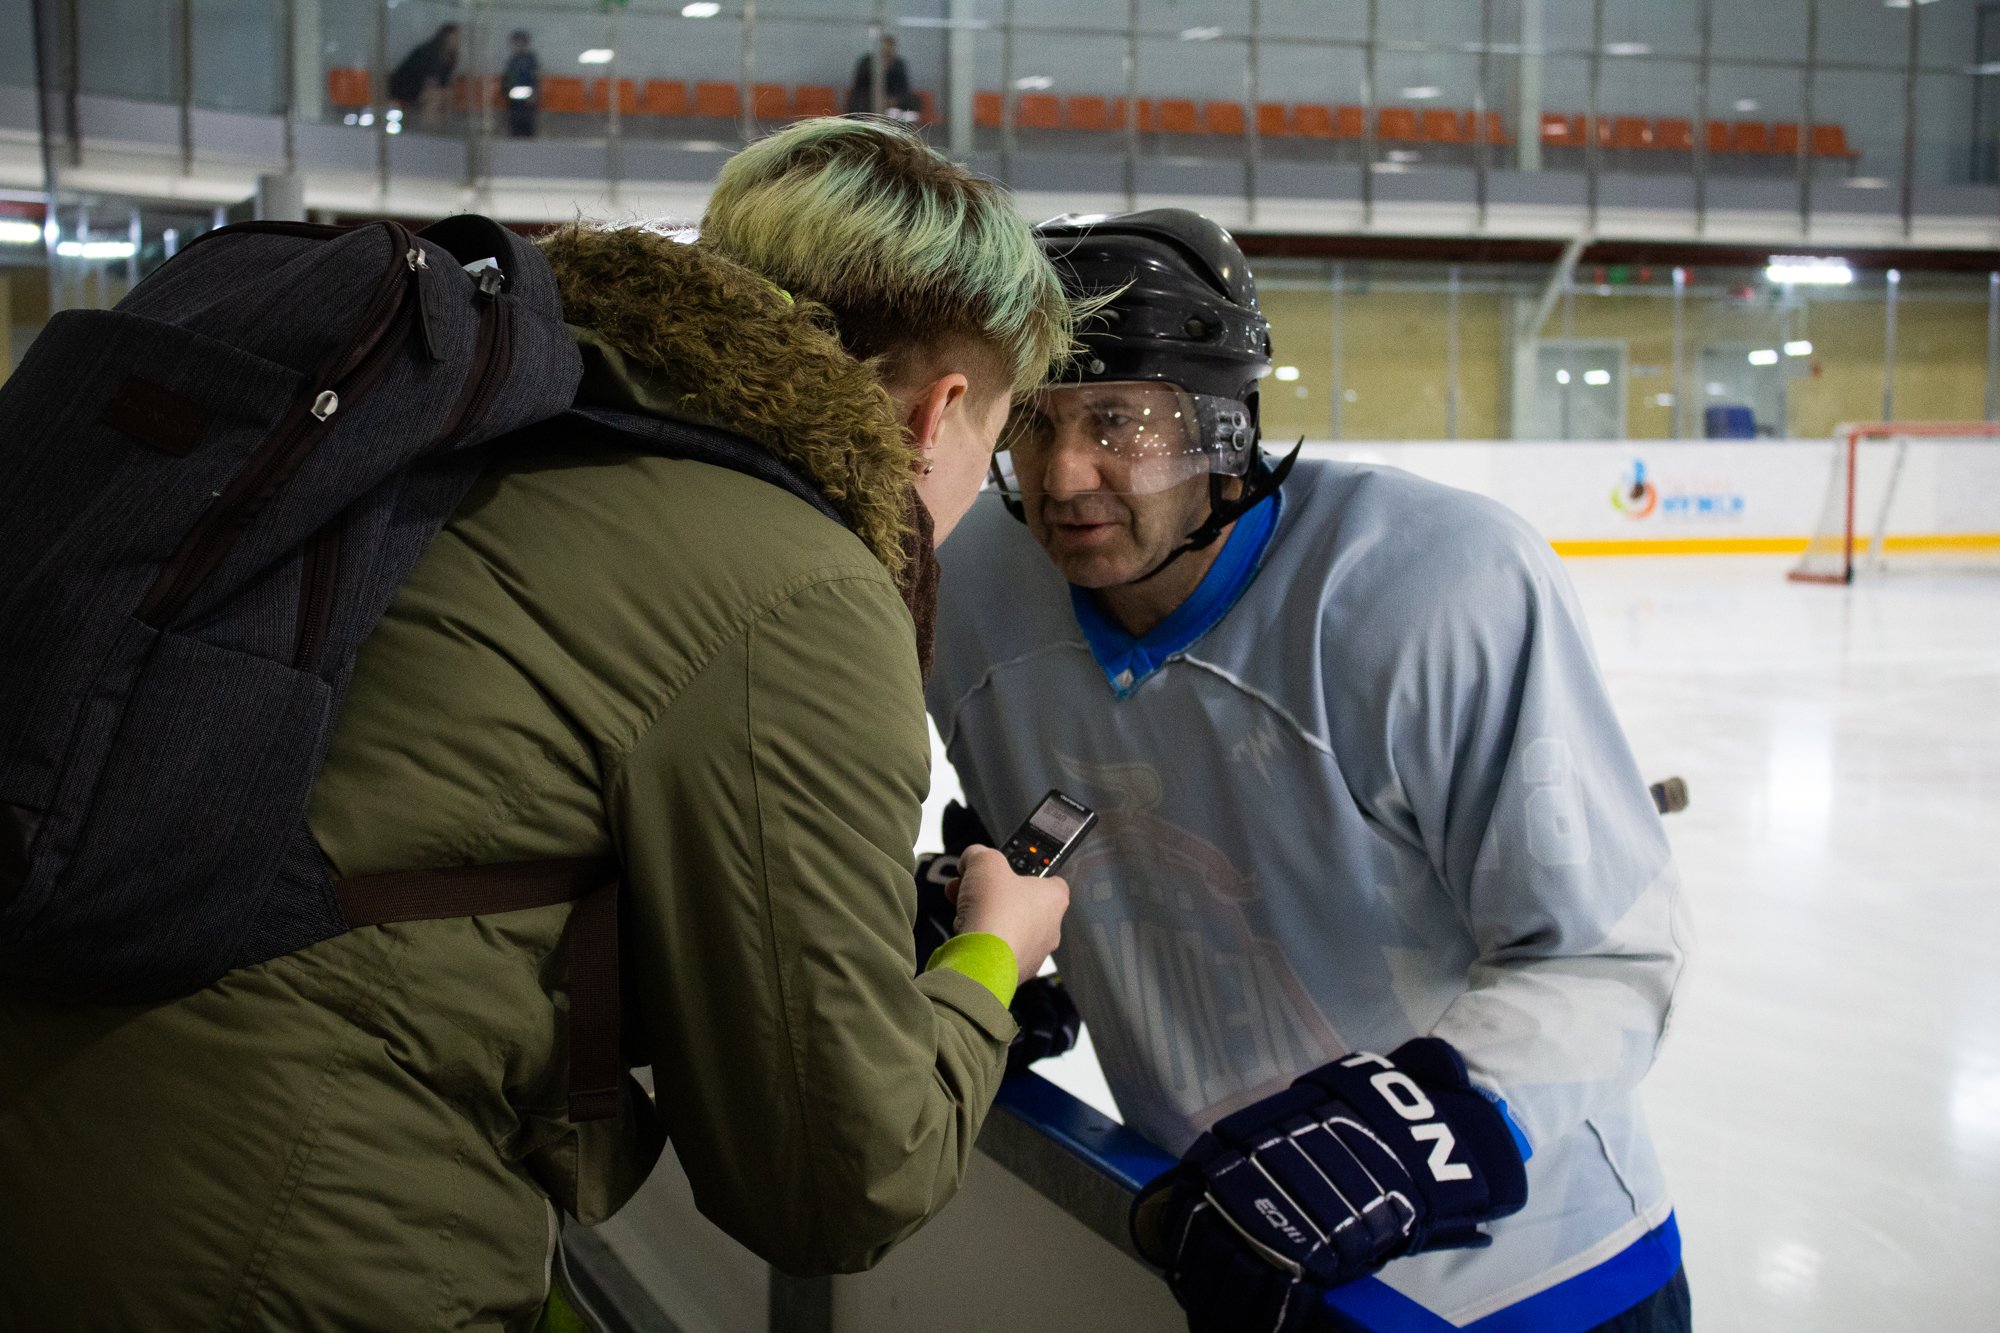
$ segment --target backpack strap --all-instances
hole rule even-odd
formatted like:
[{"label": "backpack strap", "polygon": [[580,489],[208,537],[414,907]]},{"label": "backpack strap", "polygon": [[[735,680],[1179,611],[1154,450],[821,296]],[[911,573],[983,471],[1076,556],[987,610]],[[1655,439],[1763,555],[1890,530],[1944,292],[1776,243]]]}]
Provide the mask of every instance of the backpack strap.
[{"label": "backpack strap", "polygon": [[618,923],[620,865],[611,857],[516,862],[382,873],[337,881],[333,888],[350,927],[509,912],[575,902],[568,933],[569,1033],[569,1118],[573,1123],[615,1116],[622,1094],[620,953]]}]

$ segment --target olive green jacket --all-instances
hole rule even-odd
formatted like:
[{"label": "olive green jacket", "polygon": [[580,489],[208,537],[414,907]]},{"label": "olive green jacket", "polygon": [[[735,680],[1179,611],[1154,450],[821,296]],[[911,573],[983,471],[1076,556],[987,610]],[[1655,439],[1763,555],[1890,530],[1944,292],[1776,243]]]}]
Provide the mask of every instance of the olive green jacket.
[{"label": "olive green jacket", "polygon": [[635,1093],[618,1119],[574,1125],[566,1119],[565,907],[357,929],[165,1005],[129,1008],[0,1007],[0,1326],[67,1328],[529,1327],[546,1286],[547,1198],[587,1222],[610,1216],[639,1185],[669,1135],[707,1216],[761,1255],[794,1272],[862,1269],[950,1199],[999,1081],[1014,1023],[991,991],[950,969],[914,977],[912,853],[930,758],[912,621],[897,591],[909,462],[886,397],[811,311],[703,249],[622,233],[569,235],[549,245],[590,367],[586,397],[738,428],[817,478],[853,532],[771,485],[710,465],[558,441],[493,468],[424,558],[365,647],[310,821],[337,875],[612,853],[623,863],[628,1036],[658,1086],[657,1118]]}]

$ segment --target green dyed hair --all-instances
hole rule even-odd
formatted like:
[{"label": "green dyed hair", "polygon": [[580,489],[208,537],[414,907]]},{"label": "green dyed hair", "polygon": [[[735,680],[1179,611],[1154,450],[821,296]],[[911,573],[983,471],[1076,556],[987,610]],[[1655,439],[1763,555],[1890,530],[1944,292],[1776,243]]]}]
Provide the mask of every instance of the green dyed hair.
[{"label": "green dyed hair", "polygon": [[973,336],[1003,357],[1014,396],[1031,394],[1073,350],[1078,311],[1003,189],[949,161],[903,127],[880,121],[822,117],[801,122],[748,146],[724,164],[701,225],[701,241],[797,295],[829,307],[845,344],[858,357],[883,359],[892,373],[900,356],[955,336]]}]

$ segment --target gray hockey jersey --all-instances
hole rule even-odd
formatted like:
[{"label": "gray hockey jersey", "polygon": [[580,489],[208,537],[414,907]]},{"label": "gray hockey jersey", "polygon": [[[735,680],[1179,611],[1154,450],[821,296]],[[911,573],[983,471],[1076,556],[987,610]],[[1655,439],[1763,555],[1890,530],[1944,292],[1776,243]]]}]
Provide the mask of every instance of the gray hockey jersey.
[{"label": "gray hockey jersey", "polygon": [[1241,521],[1196,595],[1145,639],[1128,640],[1065,583],[1025,529],[985,495],[940,553],[945,569],[929,705],[969,799],[991,828],[1011,827],[1053,786],[1100,810],[1101,824],[1064,870],[1073,892],[1059,957],[1126,1123],[1178,1154],[1210,1123],[1351,1050],[1383,1051],[1432,1033],[1461,1050],[1478,1086],[1508,1114],[1529,1162],[1527,1208],[1493,1225],[1491,1248],[1408,1256],[1331,1301],[1366,1329],[1582,1330],[1619,1313],[1664,1284],[1679,1263],[1678,1231],[1635,1093],[1666,1031],[1688,944],[1669,844],[1607,698],[1572,590],[1548,543],[1501,505],[1388,468],[1301,461],[1274,506]]}]

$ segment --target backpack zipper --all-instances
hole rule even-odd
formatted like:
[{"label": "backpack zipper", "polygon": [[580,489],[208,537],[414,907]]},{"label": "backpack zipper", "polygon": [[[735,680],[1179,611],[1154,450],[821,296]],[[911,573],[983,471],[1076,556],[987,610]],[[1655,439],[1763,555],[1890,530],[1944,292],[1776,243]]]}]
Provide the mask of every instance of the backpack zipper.
[{"label": "backpack zipper", "polygon": [[475,345],[475,369],[469,373],[461,393],[438,436],[434,449],[441,452],[454,447],[477,423],[494,394],[494,389],[511,367],[511,323],[496,291],[487,291]]},{"label": "backpack zipper", "polygon": [[351,399],[375,378],[407,335],[411,317],[420,318],[420,273],[405,257],[412,244],[408,230],[394,221],[385,223],[395,256],[392,269],[372,297],[359,334],[335,364],[330,378],[334,387],[315,390],[295,404],[264,443],[216,497],[206,514],[190,529],[134,613],[143,622],[158,629],[171,622],[246,530],[251,519],[303,462],[317,441],[321,428],[339,409],[343,395]]}]

